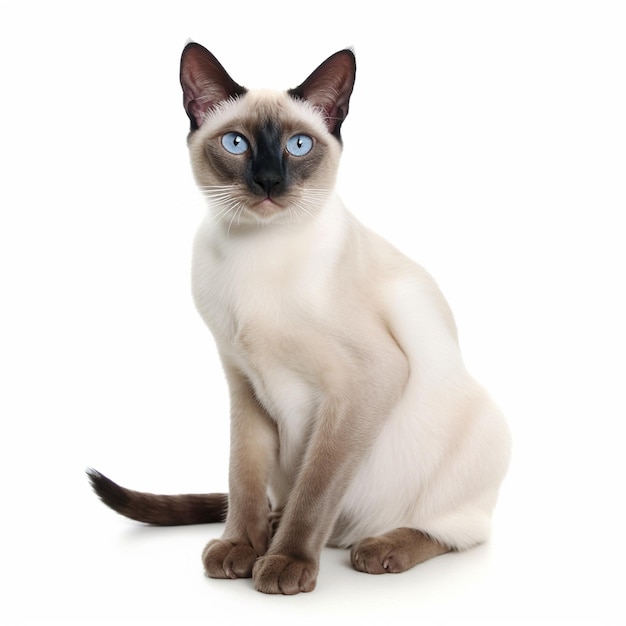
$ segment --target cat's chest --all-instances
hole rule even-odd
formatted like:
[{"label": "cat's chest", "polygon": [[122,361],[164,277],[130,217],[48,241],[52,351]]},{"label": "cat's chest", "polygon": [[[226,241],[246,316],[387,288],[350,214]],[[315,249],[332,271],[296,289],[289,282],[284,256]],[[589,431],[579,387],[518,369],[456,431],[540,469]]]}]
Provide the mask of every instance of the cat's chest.
[{"label": "cat's chest", "polygon": [[198,310],[220,344],[243,350],[267,350],[271,344],[276,348],[286,343],[293,344],[295,337],[301,336],[304,328],[318,325],[314,320],[322,320],[329,293],[332,289],[331,281],[316,246],[301,238],[285,239],[278,237],[256,238],[242,241],[216,242],[199,232],[194,251],[193,276],[193,293]]},{"label": "cat's chest", "polygon": [[279,241],[255,242],[246,247],[228,249],[226,254],[209,240],[196,242],[193,270],[193,289],[196,306],[215,337],[223,357],[243,372],[254,387],[256,395],[272,416],[281,424],[281,436],[285,449],[296,450],[316,402],[318,391],[323,385],[322,373],[329,370],[334,349],[327,326],[329,322],[327,294],[333,287],[313,250],[304,251],[301,246]]}]

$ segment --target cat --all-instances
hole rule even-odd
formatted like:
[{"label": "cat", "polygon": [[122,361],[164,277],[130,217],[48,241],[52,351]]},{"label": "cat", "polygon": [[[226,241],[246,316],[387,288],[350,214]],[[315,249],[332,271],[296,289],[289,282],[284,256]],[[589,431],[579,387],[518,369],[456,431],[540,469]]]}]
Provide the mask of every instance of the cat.
[{"label": "cat", "polygon": [[146,523],[167,525],[225,521],[223,536],[208,543],[201,557],[208,577],[249,578],[260,592],[290,594],[312,591],[316,585],[320,554],[326,544],[350,549],[351,563],[358,571],[372,573],[401,572],[437,555],[468,548],[487,540],[492,510],[509,461],[510,439],[506,421],[480,385],[468,374],[461,359],[453,313],[428,273],[360,223],[345,209],[334,190],[342,144],[341,127],[346,117],[357,71],[353,51],[344,49],[327,58],[301,85],[285,92],[246,89],[234,81],[212,53],[193,41],[182,52],[180,77],[190,128],[188,143],[193,173],[211,208],[195,237],[193,257],[193,293],[197,309],[213,333],[229,386],[231,407],[229,494],[161,496],[124,489],[95,470],[89,470],[92,486],[104,502],[121,514]]}]

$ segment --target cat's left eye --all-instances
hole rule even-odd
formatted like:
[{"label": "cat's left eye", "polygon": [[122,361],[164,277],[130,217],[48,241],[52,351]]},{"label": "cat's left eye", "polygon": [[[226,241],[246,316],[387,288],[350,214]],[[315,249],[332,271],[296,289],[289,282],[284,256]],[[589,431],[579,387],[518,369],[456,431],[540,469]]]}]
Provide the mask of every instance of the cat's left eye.
[{"label": "cat's left eye", "polygon": [[286,148],[289,153],[294,156],[303,156],[309,153],[313,146],[313,139],[307,135],[301,134],[296,134],[287,141]]},{"label": "cat's left eye", "polygon": [[241,134],[234,132],[227,132],[222,138],[221,142],[224,148],[232,154],[238,155],[245,153],[248,149],[249,145],[246,139]]}]

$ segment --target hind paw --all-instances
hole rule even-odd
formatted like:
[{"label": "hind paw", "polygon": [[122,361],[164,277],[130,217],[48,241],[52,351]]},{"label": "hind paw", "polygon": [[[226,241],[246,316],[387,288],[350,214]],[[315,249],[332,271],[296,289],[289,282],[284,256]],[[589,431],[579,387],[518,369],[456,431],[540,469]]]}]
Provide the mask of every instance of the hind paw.
[{"label": "hind paw", "polygon": [[403,572],[417,564],[447,552],[451,549],[421,532],[410,528],[400,528],[379,536],[366,538],[355,545],[351,551],[351,561],[354,568],[359,571],[372,574],[393,573]]},{"label": "hind paw", "polygon": [[351,549],[351,561],[354,568],[358,571],[372,574],[393,573],[402,572],[412,566],[406,562],[406,556],[401,549],[395,547],[383,537],[371,537],[360,542]]}]

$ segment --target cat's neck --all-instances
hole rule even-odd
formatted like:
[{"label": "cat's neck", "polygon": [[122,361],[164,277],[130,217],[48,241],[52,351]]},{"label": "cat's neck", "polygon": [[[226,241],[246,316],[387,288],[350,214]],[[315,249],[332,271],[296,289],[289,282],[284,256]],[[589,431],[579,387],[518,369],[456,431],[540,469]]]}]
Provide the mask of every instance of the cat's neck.
[{"label": "cat's neck", "polygon": [[264,270],[271,271],[280,267],[293,266],[307,267],[312,271],[334,263],[346,248],[346,243],[358,226],[356,220],[346,209],[338,196],[333,192],[318,213],[302,221],[270,223],[253,227],[249,224],[244,227],[225,229],[222,225],[213,223],[209,215],[197,233],[196,245],[207,250],[215,263],[222,268],[218,271],[255,275]]}]

